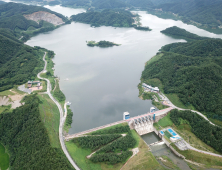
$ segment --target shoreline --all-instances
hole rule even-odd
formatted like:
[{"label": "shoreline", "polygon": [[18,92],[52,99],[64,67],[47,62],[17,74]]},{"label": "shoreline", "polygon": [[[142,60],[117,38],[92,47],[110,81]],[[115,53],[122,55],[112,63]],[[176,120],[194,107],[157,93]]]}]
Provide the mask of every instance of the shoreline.
[{"label": "shoreline", "polygon": [[[47,69],[47,61],[45,60],[46,52],[45,53],[43,57],[43,60],[45,63],[44,69],[39,73],[38,73],[37,77],[40,79],[46,80],[47,82],[47,92],[46,92],[51,99],[57,106],[59,110],[60,114],[59,132],[59,138],[61,147],[64,153],[69,161],[76,170],[80,170],[79,168],[73,160],[70,155],[66,148],[63,137],[63,128],[66,118],[66,113],[64,116],[63,110],[59,102],[52,96],[51,92],[52,88],[51,90],[51,84],[49,80],[40,76],[42,72],[43,73],[47,72],[46,67]],[[64,108],[66,105],[65,103]]]}]

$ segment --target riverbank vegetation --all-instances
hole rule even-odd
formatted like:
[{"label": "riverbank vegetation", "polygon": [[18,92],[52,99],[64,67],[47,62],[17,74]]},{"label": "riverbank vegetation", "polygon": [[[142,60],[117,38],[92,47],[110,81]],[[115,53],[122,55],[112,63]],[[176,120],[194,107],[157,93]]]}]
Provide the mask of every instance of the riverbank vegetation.
[{"label": "riverbank vegetation", "polygon": [[96,46],[101,47],[109,47],[116,46],[120,46],[120,44],[118,44],[111,42],[103,40],[103,41],[96,42],[94,41],[88,41],[87,44],[88,46],[92,47]]},{"label": "riverbank vegetation", "polygon": [[67,106],[67,115],[66,120],[64,126],[64,130],[67,134],[68,132],[71,127],[73,114],[72,109],[71,111],[70,106]]},{"label": "riverbank vegetation", "polygon": [[66,98],[64,94],[60,89],[59,87],[59,83],[58,82],[54,91],[53,90],[53,95],[57,100],[58,101],[61,103],[64,103]]},{"label": "riverbank vegetation", "polygon": [[69,163],[61,149],[55,148],[51,146],[47,131],[41,118],[39,110],[39,106],[40,100],[36,95],[30,95],[25,97],[24,101],[25,105],[22,106],[13,110],[13,113],[9,113],[5,112],[0,115],[0,126],[1,124],[0,133],[0,142],[6,147],[8,152],[10,156],[10,168],[17,169],[27,169],[28,166],[31,169],[42,169],[43,164],[45,169],[73,169]]},{"label": "riverbank vegetation", "polygon": [[72,15],[70,19],[76,22],[80,22],[90,24],[93,26],[98,27],[103,25],[107,26],[120,27],[131,27],[134,21],[133,17],[135,16],[130,12],[125,10],[116,10],[106,9],[101,12],[91,12],[81,13],[76,15]]},{"label": "riverbank vegetation", "polygon": [[164,155],[160,157],[158,157],[165,166],[171,169],[177,170],[181,169],[176,165],[174,164],[172,160],[168,157]]}]

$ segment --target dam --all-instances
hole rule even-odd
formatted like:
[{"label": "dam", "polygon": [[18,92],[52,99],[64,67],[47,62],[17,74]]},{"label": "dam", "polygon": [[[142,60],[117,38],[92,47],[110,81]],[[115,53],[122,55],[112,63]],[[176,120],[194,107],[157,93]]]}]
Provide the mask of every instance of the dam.
[{"label": "dam", "polygon": [[140,115],[130,118],[127,115],[128,119],[123,120],[112,123],[98,127],[81,132],[73,134],[68,134],[63,138],[67,141],[68,141],[73,138],[79,137],[92,132],[109,127],[126,122],[129,125],[130,129],[135,129],[139,135],[143,135],[154,131],[153,124],[153,123],[157,122],[162,118],[167,115],[167,113],[173,109],[173,107],[170,107],[165,109],[156,111],[150,110],[152,112],[150,112],[146,114]]}]

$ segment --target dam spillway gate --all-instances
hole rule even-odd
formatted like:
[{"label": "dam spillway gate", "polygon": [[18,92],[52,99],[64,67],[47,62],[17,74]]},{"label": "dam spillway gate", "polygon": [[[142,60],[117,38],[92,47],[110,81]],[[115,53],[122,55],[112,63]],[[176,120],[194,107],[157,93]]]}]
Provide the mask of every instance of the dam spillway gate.
[{"label": "dam spillway gate", "polygon": [[135,119],[131,120],[130,124],[134,126],[134,128],[137,132],[139,135],[143,135],[149,133],[153,131],[153,117],[152,119],[151,115],[149,115]]}]

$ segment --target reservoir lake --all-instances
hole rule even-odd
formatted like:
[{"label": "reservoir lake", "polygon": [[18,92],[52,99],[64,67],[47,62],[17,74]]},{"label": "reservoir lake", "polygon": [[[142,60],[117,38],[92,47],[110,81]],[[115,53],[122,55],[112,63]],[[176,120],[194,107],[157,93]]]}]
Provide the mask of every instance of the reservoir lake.
[{"label": "reservoir lake", "polygon": [[[105,27],[105,26],[94,28],[87,24],[73,22],[70,24],[62,26],[55,30],[32,37],[26,44],[32,46],[40,46],[54,51],[56,54],[53,60],[55,64],[55,75],[60,78],[60,87],[66,97],[66,101],[70,101],[73,114],[73,122],[69,134],[76,133],[123,119],[123,112],[128,111],[131,117],[147,113],[152,105],[152,101],[148,100],[144,101],[138,98],[139,91],[137,86],[140,82],[140,78],[146,62],[157,53],[160,48],[165,45],[176,42],[185,42],[185,40],[175,39],[160,33],[160,31],[172,26],[177,26],[195,34],[202,36],[221,38],[221,35],[216,35],[200,29],[194,26],[185,24],[180,21],[176,21],[168,19],[162,19],[150,14],[148,14],[144,11],[134,11],[141,16],[141,22],[143,26],[149,26],[153,31],[142,31],[131,28],[123,28]],[[44,6],[69,17],[74,14],[80,13],[86,11],[83,9],[75,9],[58,6]],[[86,46],[86,42],[92,40],[98,41],[103,40],[109,41],[122,45],[108,48],[90,47]]]}]

